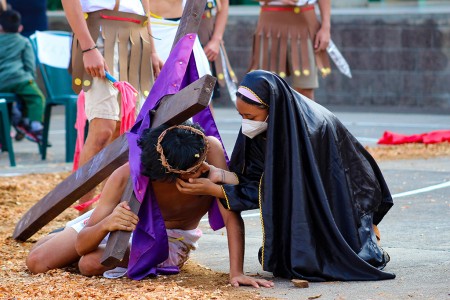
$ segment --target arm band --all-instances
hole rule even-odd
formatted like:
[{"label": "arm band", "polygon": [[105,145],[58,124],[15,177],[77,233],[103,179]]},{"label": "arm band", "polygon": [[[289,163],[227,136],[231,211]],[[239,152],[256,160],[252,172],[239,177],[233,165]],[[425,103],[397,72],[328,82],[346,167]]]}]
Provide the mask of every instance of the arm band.
[{"label": "arm band", "polygon": [[83,54],[87,52],[98,48],[97,45],[95,45],[85,50],[80,51],[83,53]]}]

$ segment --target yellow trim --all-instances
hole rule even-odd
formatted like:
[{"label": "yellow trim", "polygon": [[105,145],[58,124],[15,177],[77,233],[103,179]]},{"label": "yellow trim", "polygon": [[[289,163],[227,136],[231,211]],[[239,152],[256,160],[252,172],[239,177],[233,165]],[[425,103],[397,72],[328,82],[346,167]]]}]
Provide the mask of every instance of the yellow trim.
[{"label": "yellow trim", "polygon": [[180,25],[178,24],[171,24],[163,22],[153,21],[151,21],[152,26],[153,25],[158,25],[169,26],[176,27]]},{"label": "yellow trim", "polygon": [[150,18],[151,17],[158,19],[164,19],[164,18],[160,16],[150,12],[149,16],[150,14]]},{"label": "yellow trim", "polygon": [[237,174],[233,172],[232,173],[236,178],[238,182],[239,185],[239,178]]},{"label": "yellow trim", "polygon": [[264,222],[262,212],[262,202],[261,191],[262,181],[264,174],[265,173],[263,173],[260,180],[259,187],[259,191],[258,196],[259,200],[260,216],[260,220],[262,228],[262,234],[263,238],[262,242],[261,263],[263,270],[264,268],[264,253],[265,237]]},{"label": "yellow trim", "polygon": [[228,198],[225,191],[223,186],[221,186],[223,193],[225,197],[225,198],[228,208],[226,209],[230,210],[231,209]]},{"label": "yellow trim", "polygon": [[239,86],[239,88],[243,88],[247,90],[253,94],[260,103],[268,107],[269,107],[269,105],[263,102],[258,95],[254,93],[251,89],[245,86],[241,86],[243,85]]}]

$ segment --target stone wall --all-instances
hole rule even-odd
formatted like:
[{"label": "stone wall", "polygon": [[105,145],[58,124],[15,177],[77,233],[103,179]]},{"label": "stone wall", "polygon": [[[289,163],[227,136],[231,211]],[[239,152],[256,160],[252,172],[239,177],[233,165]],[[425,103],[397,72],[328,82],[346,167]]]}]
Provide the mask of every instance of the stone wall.
[{"label": "stone wall", "polygon": [[[325,79],[320,79],[320,87],[316,92],[317,101],[326,105],[364,106],[401,108],[406,107],[422,110],[450,112],[450,7],[428,11],[417,9],[392,11],[368,9],[354,10],[333,10],[332,23],[332,38],[351,66],[353,79],[343,76],[333,65],[333,72]],[[239,78],[243,77],[249,65],[253,30],[257,23],[258,8],[232,7],[224,39],[231,62]],[[65,20],[60,16],[50,23],[53,28],[67,30]]]}]

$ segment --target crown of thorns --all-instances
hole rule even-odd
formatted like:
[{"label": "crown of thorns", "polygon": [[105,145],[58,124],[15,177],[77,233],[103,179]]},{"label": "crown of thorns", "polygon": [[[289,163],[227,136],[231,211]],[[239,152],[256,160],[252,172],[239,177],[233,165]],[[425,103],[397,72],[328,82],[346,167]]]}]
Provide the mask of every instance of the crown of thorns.
[{"label": "crown of thorns", "polygon": [[[163,131],[158,138],[156,149],[160,155],[160,159],[162,166],[167,170],[166,173],[173,173],[182,174],[191,173],[197,170],[200,166],[206,159],[209,147],[209,143],[206,137],[203,132],[195,128],[189,126],[183,125],[176,125],[171,127],[170,127]],[[164,155],[164,151],[161,143],[164,137],[169,130],[175,129],[176,128],[187,130],[199,135],[203,138],[204,145],[204,149],[203,153],[199,154],[195,154],[195,157],[199,157],[195,165],[185,170],[176,169],[172,167]]]}]

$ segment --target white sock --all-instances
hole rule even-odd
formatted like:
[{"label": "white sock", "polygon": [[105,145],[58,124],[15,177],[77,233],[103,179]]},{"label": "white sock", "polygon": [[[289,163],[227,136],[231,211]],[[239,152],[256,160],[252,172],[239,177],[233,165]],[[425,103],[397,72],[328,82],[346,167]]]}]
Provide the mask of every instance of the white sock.
[{"label": "white sock", "polygon": [[43,129],[43,126],[41,122],[37,121],[32,121],[30,125],[31,131],[39,131]]}]

